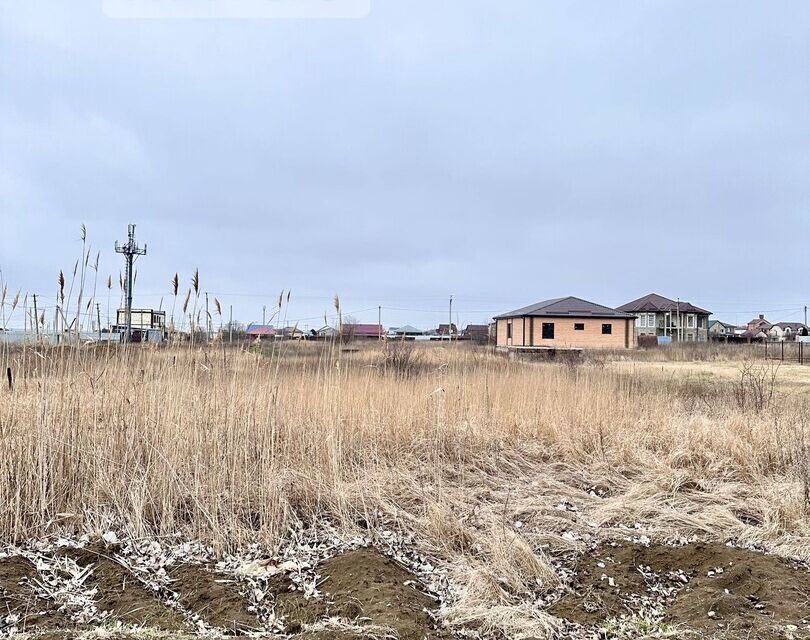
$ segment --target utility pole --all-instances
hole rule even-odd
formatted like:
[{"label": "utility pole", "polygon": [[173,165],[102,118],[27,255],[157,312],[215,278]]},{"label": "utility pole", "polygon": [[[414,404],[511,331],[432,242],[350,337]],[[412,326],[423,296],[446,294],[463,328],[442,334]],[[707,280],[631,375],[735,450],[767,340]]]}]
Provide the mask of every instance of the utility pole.
[{"label": "utility pole", "polygon": [[262,325],[264,326],[266,323],[266,307],[267,306],[263,305],[262,312]]},{"label": "utility pole", "polygon": [[681,331],[681,322],[679,306],[679,299],[678,297],[676,303],[677,321],[676,319],[677,325],[677,339],[680,343],[682,338]]},{"label": "utility pole", "polygon": [[233,329],[233,318],[232,305],[230,305],[229,308],[229,343],[232,343]]},{"label": "utility pole", "polygon": [[808,318],[808,307],[806,304],[804,307],[804,322],[805,326],[807,326]]},{"label": "utility pole", "polygon": [[36,336],[38,340],[39,337],[39,319],[37,307],[37,298],[36,294],[33,294],[33,302],[35,322],[36,332]]},{"label": "utility pole", "polygon": [[382,332],[381,311],[381,305],[378,305],[378,329],[379,337],[378,335],[380,342],[382,339]]},{"label": "utility pole", "polygon": [[133,292],[133,264],[135,256],[145,255],[147,251],[146,245],[142,248],[138,247],[135,238],[135,225],[131,223],[128,227],[128,240],[122,247],[116,240],[115,247],[115,251],[124,255],[126,264],[126,310],[127,326],[125,338],[125,342],[130,342],[132,333],[131,330],[131,319]]}]

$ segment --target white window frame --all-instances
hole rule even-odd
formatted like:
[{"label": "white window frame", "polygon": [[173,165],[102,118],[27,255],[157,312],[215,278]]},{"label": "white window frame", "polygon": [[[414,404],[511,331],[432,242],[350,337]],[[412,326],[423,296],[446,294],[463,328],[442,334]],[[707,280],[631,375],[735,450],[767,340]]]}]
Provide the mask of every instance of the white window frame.
[{"label": "white window frame", "polygon": [[656,327],[656,314],[654,313],[648,313],[648,325],[651,329]]},{"label": "white window frame", "polygon": [[696,327],[696,316],[693,314],[687,314],[686,323],[686,328],[691,329],[697,328]]},{"label": "white window frame", "polygon": [[637,317],[637,325],[641,328],[646,328],[647,315],[646,314],[642,314],[638,316]]}]

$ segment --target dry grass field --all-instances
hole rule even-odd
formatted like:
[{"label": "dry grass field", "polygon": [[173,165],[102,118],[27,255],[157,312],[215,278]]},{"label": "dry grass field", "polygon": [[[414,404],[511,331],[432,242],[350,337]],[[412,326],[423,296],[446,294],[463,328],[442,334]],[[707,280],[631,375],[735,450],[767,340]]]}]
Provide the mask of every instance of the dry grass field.
[{"label": "dry grass field", "polygon": [[354,350],[332,344],[284,343],[235,349],[219,345],[167,347],[20,349],[2,354],[12,382],[0,391],[0,530],[6,547],[0,555],[0,632],[56,637],[166,637],[252,630],[304,638],[807,638],[810,632],[810,403],[807,393],[809,367],[773,365],[736,356],[699,362],[603,357],[568,363],[521,361],[468,345],[410,347],[374,343]]}]

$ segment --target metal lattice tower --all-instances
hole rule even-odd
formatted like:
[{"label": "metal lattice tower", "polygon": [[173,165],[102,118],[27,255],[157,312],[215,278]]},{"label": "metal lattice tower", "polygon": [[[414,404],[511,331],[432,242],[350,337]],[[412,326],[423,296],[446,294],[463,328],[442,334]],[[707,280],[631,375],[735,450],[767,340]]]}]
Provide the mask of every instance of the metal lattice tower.
[{"label": "metal lattice tower", "polygon": [[125,341],[129,342],[131,338],[131,319],[133,292],[133,265],[135,256],[145,255],[147,250],[146,245],[142,248],[138,247],[135,238],[135,225],[131,223],[128,227],[128,239],[125,245],[120,245],[116,240],[115,247],[115,251],[124,255],[126,262],[126,276],[125,280],[126,292],[126,308],[127,328],[125,337]]}]

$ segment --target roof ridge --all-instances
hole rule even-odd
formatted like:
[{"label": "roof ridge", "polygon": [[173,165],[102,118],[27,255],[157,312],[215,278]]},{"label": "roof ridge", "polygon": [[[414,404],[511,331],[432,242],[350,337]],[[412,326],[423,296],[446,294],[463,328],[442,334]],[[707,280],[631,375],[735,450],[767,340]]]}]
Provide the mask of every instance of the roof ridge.
[{"label": "roof ridge", "polygon": [[[528,316],[573,317],[599,317],[632,318],[632,314],[576,296],[569,295],[542,301],[495,316],[496,319],[501,318]],[[557,304],[559,308],[553,309]]]}]

